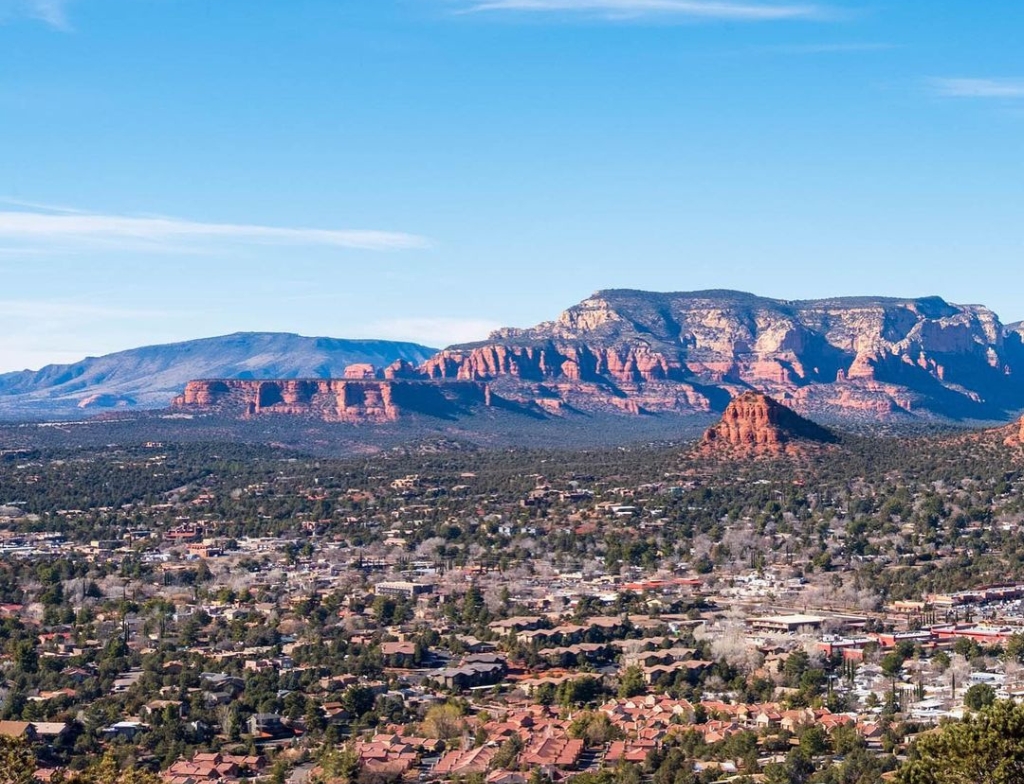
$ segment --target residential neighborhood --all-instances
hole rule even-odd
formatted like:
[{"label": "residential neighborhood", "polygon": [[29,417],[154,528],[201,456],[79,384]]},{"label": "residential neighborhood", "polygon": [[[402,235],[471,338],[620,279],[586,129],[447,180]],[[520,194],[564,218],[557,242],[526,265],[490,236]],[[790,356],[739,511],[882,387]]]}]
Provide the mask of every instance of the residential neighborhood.
[{"label": "residential neighborhood", "polygon": [[[436,457],[436,469],[409,474],[403,457],[378,459],[370,472],[344,463],[260,457],[242,471],[192,469],[210,459],[158,445],[76,457],[9,456],[3,466],[0,537],[3,541],[0,624],[5,642],[2,736],[33,750],[37,781],[72,776],[95,756],[151,771],[172,784],[256,781],[478,781],[508,784],[612,775],[624,780],[682,764],[696,782],[759,780],[772,771],[850,758],[881,776],[896,769],[916,736],[995,700],[1024,696],[1024,581],[931,581],[884,585],[875,575],[897,574],[906,558],[862,526],[855,508],[876,492],[866,482],[845,498],[782,476],[769,480],[717,473],[713,467],[681,464],[653,482],[647,460],[610,478],[602,468],[509,474],[495,459]],[[992,493],[986,520],[916,546],[931,559],[955,559],[958,548],[1018,534],[1023,519],[1018,482]],[[39,487],[69,475],[126,477],[148,489],[135,502],[84,505],[77,490],[54,498]],[[911,500],[886,525],[909,539],[918,531],[921,499]],[[718,520],[716,493],[738,509]]]}]

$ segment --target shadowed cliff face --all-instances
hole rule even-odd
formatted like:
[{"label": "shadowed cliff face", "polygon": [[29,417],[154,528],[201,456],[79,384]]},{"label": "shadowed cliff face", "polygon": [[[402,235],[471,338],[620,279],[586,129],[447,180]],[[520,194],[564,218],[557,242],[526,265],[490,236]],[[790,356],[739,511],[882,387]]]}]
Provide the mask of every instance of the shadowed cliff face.
[{"label": "shadowed cliff face", "polygon": [[549,407],[557,402],[583,408],[690,412],[721,408],[729,397],[747,387],[763,391],[802,411],[879,418],[917,414],[954,418],[1004,418],[1024,405],[1024,350],[1020,333],[1007,330],[990,310],[980,306],[952,305],[938,298],[917,299],[849,298],[796,302],[773,300],[736,292],[655,293],[631,291],[601,291],[550,322],[528,329],[500,329],[482,343],[450,347],[423,363],[418,372],[425,378],[498,382],[503,395],[526,401],[547,398]]},{"label": "shadowed cliff face", "polygon": [[702,451],[713,454],[721,452],[744,455],[774,455],[798,453],[822,445],[835,443],[838,439],[832,432],[801,416],[767,396],[756,392],[746,392],[730,402],[719,422],[709,428],[704,434],[701,445]]}]

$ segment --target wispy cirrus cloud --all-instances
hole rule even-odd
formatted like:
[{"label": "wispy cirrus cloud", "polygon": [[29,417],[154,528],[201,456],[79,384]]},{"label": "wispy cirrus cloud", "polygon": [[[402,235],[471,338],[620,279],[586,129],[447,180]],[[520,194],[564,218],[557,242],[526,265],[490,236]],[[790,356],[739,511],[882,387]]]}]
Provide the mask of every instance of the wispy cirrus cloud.
[{"label": "wispy cirrus cloud", "polygon": [[171,313],[156,313],[152,308],[128,308],[71,300],[5,299],[0,299],[0,318],[6,319],[13,318],[20,320],[28,318],[36,318],[49,323],[62,319],[77,322],[86,319],[100,320],[135,319],[151,318],[155,315],[170,317]]},{"label": "wispy cirrus cloud", "polygon": [[469,0],[464,3],[460,13],[517,12],[551,13],[555,12],[593,14],[622,18],[661,15],[695,19],[746,22],[823,18],[829,14],[828,10],[819,5],[806,3],[721,0]]},{"label": "wispy cirrus cloud", "polygon": [[[0,210],[0,250],[4,249],[3,242],[27,243],[35,247],[62,247],[94,244],[109,248],[149,248],[155,250],[199,250],[221,244],[319,246],[378,251],[418,249],[429,247],[430,241],[416,234],[378,230],[299,228],[247,224],[202,222],[168,217],[110,215],[32,204],[28,209]],[[26,207],[26,203],[0,199],[9,204]]]},{"label": "wispy cirrus cloud", "polygon": [[66,10],[71,0],[0,0],[0,23],[19,18],[24,18],[38,20],[56,29],[65,31],[70,30],[70,25]]},{"label": "wispy cirrus cloud", "polygon": [[936,78],[928,81],[932,92],[942,97],[959,98],[1004,99],[1024,99],[1024,79],[984,78]]}]

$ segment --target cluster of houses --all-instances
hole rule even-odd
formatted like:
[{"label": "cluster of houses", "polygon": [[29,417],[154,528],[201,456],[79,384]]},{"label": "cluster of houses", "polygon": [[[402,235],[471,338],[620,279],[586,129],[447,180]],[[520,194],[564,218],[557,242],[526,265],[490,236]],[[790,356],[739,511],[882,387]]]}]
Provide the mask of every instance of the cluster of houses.
[{"label": "cluster of houses", "polygon": [[[407,733],[406,727],[396,726],[353,745],[360,762],[369,770],[401,776],[417,773],[423,778],[445,780],[481,773],[491,784],[525,784],[531,771],[539,769],[553,780],[562,780],[581,770],[617,765],[621,761],[642,764],[652,752],[662,748],[677,733],[695,733],[710,747],[740,732],[754,732],[764,737],[773,733],[792,735],[815,725],[829,735],[841,726],[853,730],[869,748],[880,748],[883,731],[879,722],[864,721],[853,714],[835,714],[826,709],[787,709],[778,703],[750,704],[705,700],[695,704],[652,694],[639,698],[613,700],[599,706],[595,711],[607,718],[611,740],[588,741],[573,734],[571,717],[551,708],[533,704],[511,710],[470,727],[475,741],[469,745],[459,742],[443,751],[444,743]],[[515,754],[496,763],[511,738],[518,738]],[[772,761],[772,753],[765,751],[764,761]]]}]

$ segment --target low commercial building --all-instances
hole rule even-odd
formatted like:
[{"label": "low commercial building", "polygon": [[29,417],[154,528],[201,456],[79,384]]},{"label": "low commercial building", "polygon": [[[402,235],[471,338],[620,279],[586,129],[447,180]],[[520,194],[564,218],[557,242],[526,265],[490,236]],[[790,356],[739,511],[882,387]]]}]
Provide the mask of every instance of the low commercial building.
[{"label": "low commercial building", "polygon": [[400,598],[414,599],[419,596],[433,592],[433,586],[428,584],[417,583],[402,581],[387,581],[385,582],[377,583],[374,588],[374,593],[381,596],[402,597]]},{"label": "low commercial building", "polygon": [[801,629],[819,629],[826,621],[824,617],[802,614],[792,614],[788,615],[770,616],[749,619],[748,623],[753,629],[776,632],[793,633]]}]

